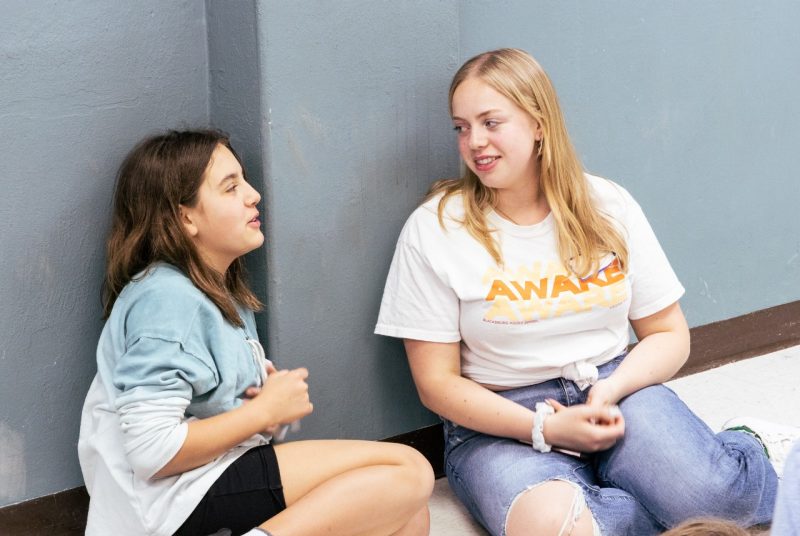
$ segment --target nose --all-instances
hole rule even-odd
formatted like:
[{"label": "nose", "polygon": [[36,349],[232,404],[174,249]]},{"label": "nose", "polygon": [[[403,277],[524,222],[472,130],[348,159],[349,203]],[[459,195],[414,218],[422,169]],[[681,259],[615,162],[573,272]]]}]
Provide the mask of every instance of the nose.
[{"label": "nose", "polygon": [[247,184],[248,191],[246,195],[245,200],[248,206],[253,206],[257,204],[261,200],[261,196],[258,191],[254,188],[248,183]]},{"label": "nose", "polygon": [[479,149],[486,146],[487,140],[485,133],[482,128],[472,128],[469,132],[469,138],[468,140],[469,148],[473,150]]}]

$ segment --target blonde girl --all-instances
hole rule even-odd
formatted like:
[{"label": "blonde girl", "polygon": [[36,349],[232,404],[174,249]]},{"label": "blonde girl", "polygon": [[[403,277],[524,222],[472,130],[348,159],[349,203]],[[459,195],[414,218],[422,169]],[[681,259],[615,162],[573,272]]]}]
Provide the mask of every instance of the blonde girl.
[{"label": "blonde girl", "polygon": [[[758,438],[737,430],[715,434],[662,384],[680,369],[689,355],[689,331],[678,301],[684,292],[639,205],[625,189],[610,181],[585,173],[570,141],[553,85],[538,63],[523,50],[501,49],[474,56],[456,72],[450,88],[450,112],[465,170],[462,178],[439,182],[402,228],[386,285],[375,333],[402,338],[422,403],[444,419],[446,470],[450,485],[475,518],[493,535],[655,534],[692,516],[717,515],[747,525],[770,520],[777,479]],[[630,326],[640,342],[627,353]]]}]

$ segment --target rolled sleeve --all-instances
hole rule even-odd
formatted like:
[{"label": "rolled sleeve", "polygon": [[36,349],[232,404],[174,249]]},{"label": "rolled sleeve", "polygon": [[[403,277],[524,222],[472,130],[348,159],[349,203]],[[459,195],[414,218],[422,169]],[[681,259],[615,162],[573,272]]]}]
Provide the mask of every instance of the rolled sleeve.
[{"label": "rolled sleeve", "polygon": [[436,342],[456,342],[461,340],[459,328],[459,300],[453,289],[446,284],[431,266],[417,248],[401,239],[397,245],[386,283],[375,333],[394,337],[415,339]]},{"label": "rolled sleeve", "polygon": [[632,295],[629,318],[635,320],[654,314],[679,300],[685,291],[669,262],[652,228],[638,203],[628,194],[628,208],[625,226],[628,237],[629,253],[629,272],[631,276]]},{"label": "rolled sleeve", "polygon": [[114,371],[114,386],[119,391],[114,403],[120,418],[120,425],[125,453],[133,470],[140,478],[149,479],[171,460],[180,449],[188,432],[186,409],[193,397],[207,393],[217,385],[216,373],[202,359],[187,352],[179,342],[151,337],[139,337],[134,340],[119,360]]}]

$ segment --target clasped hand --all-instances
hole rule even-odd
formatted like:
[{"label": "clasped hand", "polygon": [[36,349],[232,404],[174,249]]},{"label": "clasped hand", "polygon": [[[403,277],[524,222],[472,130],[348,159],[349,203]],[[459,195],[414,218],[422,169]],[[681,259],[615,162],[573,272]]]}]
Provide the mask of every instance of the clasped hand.
[{"label": "clasped hand", "polygon": [[313,405],[310,401],[306,379],[308,375],[307,369],[301,368],[290,370],[276,370],[271,364],[268,369],[268,375],[263,387],[250,387],[245,392],[245,402],[262,410],[257,413],[264,418],[264,434],[275,435],[282,426],[299,420],[313,411]]},{"label": "clasped hand", "polygon": [[552,399],[546,400],[556,411],[545,421],[543,430],[546,441],[551,445],[579,452],[597,452],[610,448],[624,435],[625,429],[624,418],[615,405],[618,400],[613,384],[606,380],[600,380],[591,388],[585,404],[567,407]]}]

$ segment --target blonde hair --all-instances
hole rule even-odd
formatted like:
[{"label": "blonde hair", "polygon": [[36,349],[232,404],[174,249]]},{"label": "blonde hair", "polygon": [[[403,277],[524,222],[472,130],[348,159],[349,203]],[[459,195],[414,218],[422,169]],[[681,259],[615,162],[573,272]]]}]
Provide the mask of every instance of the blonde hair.
[{"label": "blonde hair", "polygon": [[[449,98],[451,115],[453,95],[460,84],[470,78],[477,78],[510,100],[537,121],[541,128],[543,137],[537,149],[540,162],[540,186],[555,220],[559,255],[565,267],[578,276],[585,277],[596,271],[602,258],[609,253],[615,253],[623,270],[627,270],[628,252],[626,243],[621,233],[608,216],[600,212],[593,204],[584,171],[570,140],[554,87],[541,66],[527,53],[518,49],[499,49],[478,55],[470,59],[456,72],[450,85]],[[462,178],[438,181],[430,188],[426,201],[443,192],[438,208],[439,220],[442,227],[444,208],[449,198],[458,192],[463,196],[465,210],[463,224],[468,232],[483,245],[498,265],[503,264],[499,245],[486,218],[486,213],[496,203],[495,190],[483,185],[475,174],[467,167]]]},{"label": "blonde hair", "polygon": [[716,518],[709,517],[703,518],[691,519],[663,533],[662,536],[749,536],[746,530],[731,522]]}]

